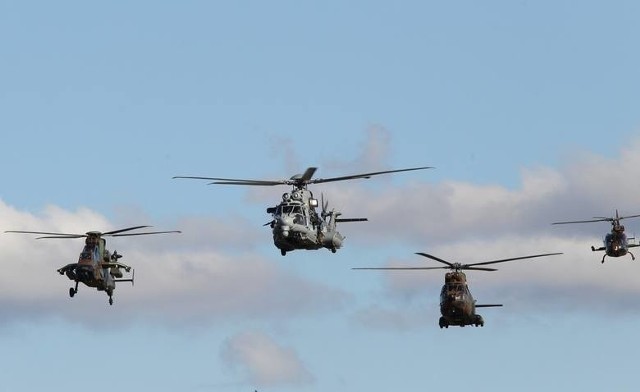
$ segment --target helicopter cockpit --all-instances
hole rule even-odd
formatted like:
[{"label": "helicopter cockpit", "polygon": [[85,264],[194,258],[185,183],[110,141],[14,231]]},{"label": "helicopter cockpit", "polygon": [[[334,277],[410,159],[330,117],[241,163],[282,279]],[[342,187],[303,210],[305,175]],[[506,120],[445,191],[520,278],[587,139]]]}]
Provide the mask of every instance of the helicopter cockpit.
[{"label": "helicopter cockpit", "polygon": [[305,211],[300,204],[282,204],[277,206],[273,216],[277,217],[288,216],[293,216],[293,224],[306,225]]},{"label": "helicopter cockpit", "polygon": [[99,260],[99,247],[98,245],[99,237],[94,235],[88,235],[85,241],[85,245],[79,257],[78,264],[87,265],[93,266],[95,261]]},{"label": "helicopter cockpit", "polygon": [[627,235],[623,232],[613,232],[605,235],[605,239],[604,240],[605,244],[609,246],[612,245],[617,244],[622,245],[626,244],[627,240]]},{"label": "helicopter cockpit", "polygon": [[463,301],[466,297],[466,285],[463,283],[449,283],[442,286],[441,297],[442,302],[447,299],[452,300],[459,301]]},{"label": "helicopter cockpit", "polygon": [[267,209],[267,213],[272,214],[274,218],[293,217],[293,223],[306,226],[310,223],[315,227],[319,224],[319,219],[315,210],[318,205],[318,202],[309,191],[310,195],[308,199],[309,206],[305,205],[305,199],[302,192],[295,190],[290,194],[285,192],[282,196],[282,201],[279,205]]},{"label": "helicopter cockpit", "polygon": [[625,231],[625,227],[623,225],[619,225],[613,225],[612,230],[614,232],[619,233],[623,233]]}]

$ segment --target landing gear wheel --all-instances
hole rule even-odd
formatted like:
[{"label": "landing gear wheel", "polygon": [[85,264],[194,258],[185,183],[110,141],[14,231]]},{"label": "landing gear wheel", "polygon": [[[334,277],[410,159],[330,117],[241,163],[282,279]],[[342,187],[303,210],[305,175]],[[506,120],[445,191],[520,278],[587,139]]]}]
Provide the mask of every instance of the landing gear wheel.
[{"label": "landing gear wheel", "polygon": [[336,253],[337,249],[335,248],[331,248],[331,252],[334,253]]},{"label": "landing gear wheel", "polygon": [[69,295],[72,299],[76,293],[76,291],[72,286],[69,290]]},{"label": "landing gear wheel", "polygon": [[286,256],[286,251],[282,249],[281,250],[281,254],[282,256]]},{"label": "landing gear wheel", "polygon": [[112,305],[113,305],[113,300],[110,296],[109,298],[109,304]]},{"label": "landing gear wheel", "polygon": [[448,322],[443,318],[445,317],[440,317],[439,322],[439,326],[441,329],[444,328],[448,328]]}]

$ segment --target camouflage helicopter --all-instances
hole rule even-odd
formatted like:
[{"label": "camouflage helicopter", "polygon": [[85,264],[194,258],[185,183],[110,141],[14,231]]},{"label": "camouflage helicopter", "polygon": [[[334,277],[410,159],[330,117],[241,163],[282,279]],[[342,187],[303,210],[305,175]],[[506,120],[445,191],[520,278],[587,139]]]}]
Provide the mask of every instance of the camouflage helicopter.
[{"label": "camouflage helicopter", "polygon": [[326,247],[334,253],[341,247],[345,237],[336,230],[337,223],[344,222],[356,222],[367,221],[367,218],[338,218],[343,214],[334,210],[328,210],[328,203],[321,194],[321,211],[319,215],[316,209],[319,203],[307,186],[313,184],[365,178],[383,174],[428,169],[432,167],[421,167],[383,171],[328,178],[312,178],[317,168],[311,166],[302,174],[297,174],[286,180],[254,180],[188,176],[176,176],[172,178],[208,180],[213,184],[230,185],[259,186],[292,185],[291,193],[283,193],[281,202],[274,207],[267,208],[266,212],[272,215],[272,220],[264,225],[271,227],[275,246],[280,250],[283,257],[288,252],[298,249],[314,250]]},{"label": "camouflage helicopter", "polygon": [[111,254],[106,248],[106,241],[103,237],[112,237],[133,236],[170,233],[180,233],[180,231],[162,231],[135,233],[124,233],[126,232],[151,226],[135,226],[107,232],[91,231],[84,234],[76,234],[30,231],[5,231],[10,233],[42,234],[37,239],[51,238],[66,239],[85,238],[85,245],[80,255],[77,263],[71,263],[59,268],[57,272],[75,282],[75,287],[69,288],[69,296],[73,298],[78,291],[78,284],[82,283],[89,287],[93,287],[100,291],[105,291],[109,298],[109,305],[113,304],[113,293],[117,282],[129,282],[134,283],[134,270],[130,279],[123,279],[123,270],[128,273],[132,271],[132,267],[118,261],[123,256],[115,251]]},{"label": "camouflage helicopter", "polygon": [[484,321],[481,315],[476,313],[476,308],[487,307],[502,307],[502,304],[477,304],[472,296],[467,284],[466,274],[462,270],[491,271],[497,271],[497,269],[483,266],[493,264],[517,260],[536,258],[545,256],[558,255],[563,253],[548,253],[468,264],[452,263],[426,253],[418,252],[417,254],[445,264],[447,266],[439,267],[366,267],[352,268],[356,270],[422,270],[449,269],[453,271],[445,273],[445,282],[441,289],[440,298],[440,306],[441,316],[439,320],[439,324],[440,328],[448,328],[450,325],[463,327],[467,325],[484,326]]},{"label": "camouflage helicopter", "polygon": [[591,220],[554,222],[552,225],[581,223],[602,222],[611,222],[612,227],[611,232],[606,234],[604,238],[604,246],[596,248],[595,246],[591,246],[591,251],[606,251],[602,258],[601,263],[604,263],[606,256],[615,257],[620,257],[629,254],[634,261],[635,257],[629,250],[629,248],[640,246],[639,244],[630,244],[626,235],[624,226],[620,224],[620,220],[630,218],[640,217],[640,215],[620,216],[617,209],[616,211],[616,216],[611,218],[605,217],[595,217]]}]

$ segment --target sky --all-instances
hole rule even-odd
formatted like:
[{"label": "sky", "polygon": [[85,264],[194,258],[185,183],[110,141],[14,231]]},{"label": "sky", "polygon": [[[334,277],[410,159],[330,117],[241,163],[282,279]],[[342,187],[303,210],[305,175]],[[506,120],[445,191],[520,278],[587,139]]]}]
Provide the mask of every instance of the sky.
[{"label": "sky", "polygon": [[[0,112],[2,185],[0,189],[0,391],[67,390],[90,385],[90,390],[219,391],[350,391],[437,390],[453,385],[483,391],[637,390],[635,369],[640,319],[640,265],[628,256],[599,263],[602,255],[591,251],[609,230],[607,222],[553,227],[551,222],[640,213],[640,112],[639,3],[632,1],[323,1],[56,1],[0,1]],[[282,257],[272,241],[266,208],[275,205],[289,188],[219,186],[171,177],[182,175],[280,180],[317,166],[317,178],[429,165],[434,169],[310,186],[346,217],[368,217],[369,222],[340,224],[345,246],[338,251],[294,251]],[[136,268],[135,285],[118,284],[111,307],[105,294],[83,286],[72,300],[67,294],[72,282],[55,270],[77,260],[83,240],[42,240],[4,230],[70,232],[107,231],[135,225],[152,225],[154,230],[181,230],[181,234],[108,239],[108,248],[124,255],[122,261]],[[500,265],[498,272],[468,272],[470,290],[479,303],[503,303],[505,307],[482,309],[485,327],[438,329],[439,297],[444,271],[353,271],[353,267],[434,266],[414,252],[425,252],[453,262],[471,263],[554,251],[563,255]],[[640,219],[623,221],[630,236],[640,231]]]}]

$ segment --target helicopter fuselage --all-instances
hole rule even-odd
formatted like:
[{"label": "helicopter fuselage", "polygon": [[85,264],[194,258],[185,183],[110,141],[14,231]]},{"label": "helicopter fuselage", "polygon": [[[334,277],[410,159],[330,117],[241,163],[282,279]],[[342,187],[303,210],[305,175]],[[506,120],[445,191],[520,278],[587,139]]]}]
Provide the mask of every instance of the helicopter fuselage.
[{"label": "helicopter fuselage", "polygon": [[105,241],[103,238],[95,237],[89,234],[83,249],[80,255],[77,263],[72,263],[58,269],[59,274],[66,276],[76,283],[75,287],[70,288],[70,296],[73,297],[77,292],[79,282],[89,287],[95,288],[99,291],[105,291],[109,297],[109,304],[113,303],[112,297],[117,281],[134,281],[127,279],[119,279],[123,277],[121,267],[128,269],[129,267],[117,262],[118,255],[112,256],[110,252],[105,248]]},{"label": "helicopter fuselage", "polygon": [[466,275],[462,272],[450,272],[445,275],[445,283],[442,288],[440,296],[440,306],[441,316],[439,322],[440,328],[451,326],[451,325],[464,327],[468,325],[483,326],[484,322],[482,317],[476,313],[476,302],[471,294],[466,282]]},{"label": "helicopter fuselage", "polygon": [[605,250],[607,255],[613,257],[619,257],[627,255],[628,251],[628,241],[626,236],[624,233],[612,231],[605,236],[604,241]]},{"label": "helicopter fuselage", "polygon": [[281,250],[283,255],[290,251],[298,249],[313,250],[324,248],[330,249],[334,252],[341,247],[344,238],[335,228],[336,224],[335,217],[337,213],[332,212],[325,214],[321,218],[316,211],[317,201],[307,189],[297,189],[292,191],[290,196],[287,192],[283,196],[283,201],[275,207],[266,210],[272,214],[273,219],[271,223],[274,245]]},{"label": "helicopter fuselage", "polygon": [[58,272],[67,276],[70,280],[82,283],[88,287],[97,288],[97,290],[111,292],[115,289],[115,281],[109,272],[109,268],[101,268],[91,265],[76,263],[71,263],[59,269]]}]

